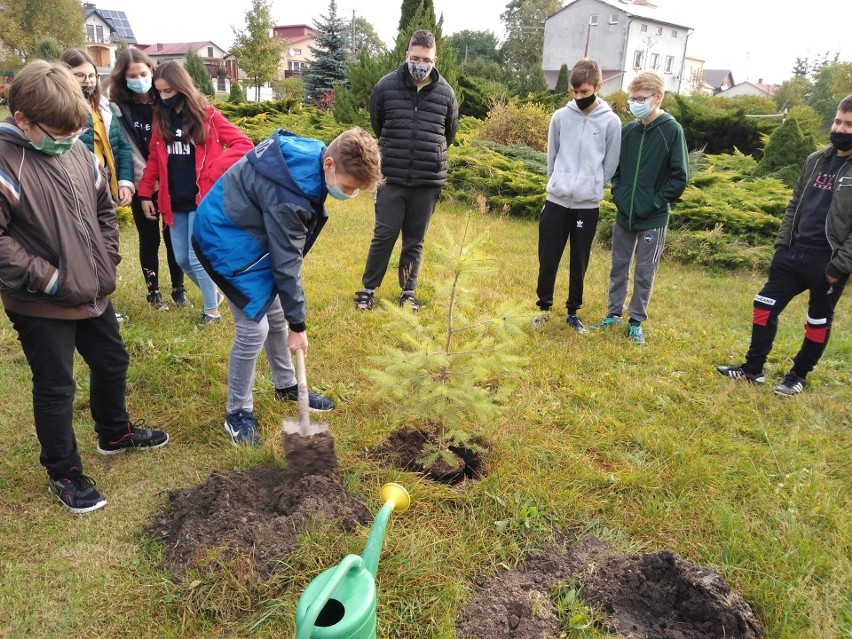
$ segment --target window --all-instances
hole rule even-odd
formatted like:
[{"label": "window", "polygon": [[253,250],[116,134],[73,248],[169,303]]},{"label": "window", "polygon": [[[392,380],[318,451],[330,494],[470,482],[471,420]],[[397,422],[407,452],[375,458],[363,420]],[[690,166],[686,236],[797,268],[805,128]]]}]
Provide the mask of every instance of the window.
[{"label": "window", "polygon": [[86,30],[87,40],[90,42],[94,42],[95,35],[94,30],[94,25],[90,24],[86,24]]},{"label": "window", "polygon": [[664,73],[671,74],[672,72],[673,65],[674,61],[674,56],[666,56]]},{"label": "window", "polygon": [[643,32],[643,33],[648,31],[648,25],[646,24],[642,24],[641,27],[640,31]]},{"label": "window", "polygon": [[301,72],[305,63],[301,61],[297,61],[289,60],[288,63],[288,71],[294,71]]},{"label": "window", "polygon": [[658,27],[656,30],[656,35],[661,36],[662,34],[662,27]]},{"label": "window", "polygon": [[618,19],[619,17],[617,13],[611,13],[609,19],[609,24],[618,24]]},{"label": "window", "polygon": [[213,47],[208,47],[207,50],[207,57],[210,58],[214,57],[213,54]]},{"label": "window", "polygon": [[678,31],[676,30],[672,30],[671,34],[673,39],[678,37]]},{"label": "window", "polygon": [[641,50],[637,50],[634,53],[633,64],[633,68],[638,70],[641,66],[643,56],[643,52]]},{"label": "window", "polygon": [[659,54],[655,53],[651,53],[651,61],[650,68],[655,70],[658,69],[659,65]]},{"label": "window", "polygon": [[598,15],[594,14],[590,16],[589,24],[592,26],[597,26],[598,22]]},{"label": "window", "polygon": [[97,27],[96,25],[96,42],[105,42],[103,26],[98,25]]}]

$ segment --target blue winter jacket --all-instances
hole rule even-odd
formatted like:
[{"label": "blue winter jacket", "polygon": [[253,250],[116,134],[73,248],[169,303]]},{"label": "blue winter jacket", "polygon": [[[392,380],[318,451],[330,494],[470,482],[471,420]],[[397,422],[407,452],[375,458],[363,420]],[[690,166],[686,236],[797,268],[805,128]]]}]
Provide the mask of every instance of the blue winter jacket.
[{"label": "blue winter jacket", "polygon": [[328,217],[324,207],[327,192],[322,165],[325,145],[317,140],[300,137],[280,128],[230,168],[215,184],[198,206],[193,227],[193,246],[201,263],[226,296],[254,321],[260,322],[277,294],[291,329],[297,332],[305,331],[306,305],[301,276],[302,259],[312,245]]}]

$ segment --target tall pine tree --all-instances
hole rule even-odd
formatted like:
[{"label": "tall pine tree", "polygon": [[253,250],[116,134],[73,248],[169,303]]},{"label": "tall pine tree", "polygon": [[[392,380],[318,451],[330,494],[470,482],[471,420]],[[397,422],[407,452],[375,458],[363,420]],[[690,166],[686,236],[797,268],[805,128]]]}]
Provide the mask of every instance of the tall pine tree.
[{"label": "tall pine tree", "polygon": [[320,16],[321,20],[314,20],[314,26],[318,32],[316,39],[317,47],[309,46],[314,58],[303,74],[305,93],[305,103],[311,103],[323,100],[324,95],[335,90],[335,86],[346,83],[346,64],[348,52],[347,43],[346,23],[337,14],[337,5],[336,0],[330,0],[328,16]]},{"label": "tall pine tree", "polygon": [[406,30],[419,10],[422,9],[424,18],[434,24],[436,23],[435,16],[434,5],[433,0],[403,0],[401,8],[401,14],[398,31],[402,32]]},{"label": "tall pine tree", "polygon": [[192,79],[195,85],[202,94],[212,97],[215,93],[209,73],[203,62],[196,52],[192,51],[188,51],[185,57],[184,67]]}]

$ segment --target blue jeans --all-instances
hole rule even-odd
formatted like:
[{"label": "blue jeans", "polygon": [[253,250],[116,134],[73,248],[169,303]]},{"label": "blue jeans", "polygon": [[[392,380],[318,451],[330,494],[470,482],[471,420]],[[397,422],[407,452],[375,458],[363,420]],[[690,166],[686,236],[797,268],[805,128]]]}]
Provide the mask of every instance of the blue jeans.
[{"label": "blue jeans", "polygon": [[191,245],[191,236],[195,214],[195,210],[187,212],[173,212],[174,221],[171,231],[171,239],[176,261],[187,276],[197,285],[201,292],[205,312],[216,310],[218,306],[217,291],[216,285],[204,269],[197,257]]},{"label": "blue jeans", "polygon": [[258,322],[254,322],[234,304],[228,300],[234,323],[235,335],[229,362],[227,411],[230,415],[241,410],[253,411],[253,402],[252,393],[255,377],[256,362],[261,350],[265,348],[275,388],[287,388],[296,384],[295,374],[290,352],[287,346],[288,327],[279,298],[276,296],[266,315]]}]

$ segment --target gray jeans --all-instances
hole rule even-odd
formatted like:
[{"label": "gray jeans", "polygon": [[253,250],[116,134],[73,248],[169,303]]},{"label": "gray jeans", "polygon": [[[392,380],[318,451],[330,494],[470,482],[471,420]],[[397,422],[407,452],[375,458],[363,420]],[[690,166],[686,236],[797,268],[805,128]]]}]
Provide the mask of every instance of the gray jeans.
[{"label": "gray jeans", "polygon": [[265,348],[275,388],[287,388],[296,384],[295,373],[290,353],[287,347],[288,325],[278,297],[276,297],[265,317],[259,323],[253,321],[228,299],[235,326],[235,336],[230,354],[228,380],[227,412],[231,414],[240,410],[253,411],[253,398],[252,394],[255,378],[256,362],[261,350]]},{"label": "gray jeans", "polygon": [[647,321],[647,309],[665,240],[667,227],[632,231],[626,230],[615,222],[613,229],[608,314],[623,315],[628,288],[630,265],[635,256],[633,291],[628,310],[631,319],[641,322]]},{"label": "gray jeans", "polygon": [[404,290],[415,290],[423,252],[423,242],[442,187],[424,186],[412,187],[393,184],[385,184],[377,191],[375,205],[375,227],[362,280],[363,288],[374,289],[379,287],[386,272],[396,240],[402,233],[402,245],[399,262],[398,276],[400,288]]}]

